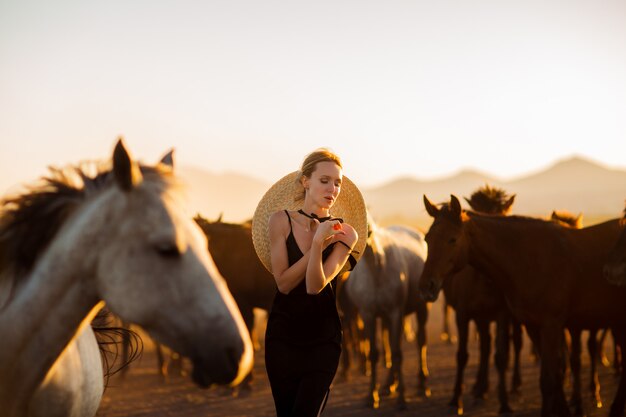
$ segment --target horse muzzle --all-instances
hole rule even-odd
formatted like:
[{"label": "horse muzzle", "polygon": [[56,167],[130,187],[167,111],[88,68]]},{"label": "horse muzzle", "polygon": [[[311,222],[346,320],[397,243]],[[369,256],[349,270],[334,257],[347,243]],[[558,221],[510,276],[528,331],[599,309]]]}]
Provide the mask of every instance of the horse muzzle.
[{"label": "horse muzzle", "polygon": [[200,387],[207,388],[213,385],[227,385],[241,379],[240,375],[242,372],[242,366],[243,346],[242,349],[229,348],[217,355],[210,358],[199,356],[192,357],[191,360],[193,365],[192,378],[194,382]]},{"label": "horse muzzle", "polygon": [[418,296],[423,300],[427,302],[433,302],[437,300],[439,294],[440,288],[436,283],[434,279],[430,278],[425,279],[422,277],[423,282],[421,282],[418,291]]}]

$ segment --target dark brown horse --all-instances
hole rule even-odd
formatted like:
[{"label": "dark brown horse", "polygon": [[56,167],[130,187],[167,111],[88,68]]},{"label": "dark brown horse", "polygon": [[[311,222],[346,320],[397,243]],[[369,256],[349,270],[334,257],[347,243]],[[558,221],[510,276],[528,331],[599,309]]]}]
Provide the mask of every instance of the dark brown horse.
[{"label": "dark brown horse", "polygon": [[[615,285],[626,286],[626,228],[623,227],[619,240],[609,255],[608,259],[604,267],[604,275],[607,281]],[[622,226],[626,225],[626,208],[621,221]]]},{"label": "dark brown horse", "polygon": [[[581,371],[582,334],[583,328],[574,326],[568,328],[570,339],[569,363],[571,370],[573,382],[571,402],[575,409],[577,415],[583,413],[582,406],[582,395],[580,369]],[[596,408],[602,408],[602,403],[600,393],[600,384],[597,369],[597,365],[600,359],[599,346],[601,347],[609,329],[604,328],[598,343],[597,335],[600,330],[596,328],[589,329],[589,335],[587,341],[587,347],[590,358],[590,380],[589,389]],[[567,227],[579,229],[583,227],[583,221],[582,214],[575,215],[566,211],[558,211],[556,210],[551,213],[550,220],[565,227]]]},{"label": "dark brown horse", "polygon": [[[602,267],[622,231],[618,219],[582,229],[565,228],[548,221],[518,216],[492,216],[463,211],[457,198],[452,196],[447,208],[439,209],[424,196],[424,202],[428,212],[434,219],[426,237],[429,248],[429,254],[420,283],[420,293],[427,301],[435,300],[445,277],[468,264],[481,269],[492,282],[502,291],[513,314],[525,324],[530,324],[531,336],[540,348],[541,362],[540,384],[542,396],[542,416],[569,416],[570,412],[563,389],[563,330],[566,326],[595,327],[611,327],[618,342],[623,345],[626,329],[626,290],[610,286],[602,277]],[[611,416],[622,416],[626,399],[626,379],[623,370],[621,380],[611,408]]]},{"label": "dark brown horse", "polygon": [[[464,372],[469,356],[467,347],[470,321],[474,321],[479,335],[480,347],[480,357],[478,371],[472,394],[477,398],[485,398],[489,387],[488,372],[491,347],[490,323],[494,320],[497,324],[495,361],[499,376],[498,393],[500,404],[500,413],[510,412],[505,379],[508,361],[509,343],[509,327],[513,325],[515,361],[512,388],[516,392],[521,385],[520,360],[520,353],[522,345],[522,335],[521,324],[513,319],[500,291],[488,282],[482,273],[474,267],[468,265],[461,270],[444,278],[442,289],[448,303],[454,308],[459,339],[457,354],[457,371],[452,400],[449,404],[456,408],[458,415],[463,414],[463,400],[462,402]],[[507,215],[511,208],[516,195],[508,196],[505,191],[494,187],[485,186],[473,193],[467,201],[474,210],[490,214]]]},{"label": "dark brown horse", "polygon": [[[233,297],[236,301],[247,328],[251,334],[255,325],[253,308],[269,311],[276,291],[275,281],[271,273],[263,266],[256,253],[253,245],[250,222],[236,223],[221,222],[221,217],[217,220],[212,222],[197,214],[194,219],[208,238],[208,249],[219,271],[224,278]],[[242,384],[242,388],[249,388],[251,380],[251,373]]]}]

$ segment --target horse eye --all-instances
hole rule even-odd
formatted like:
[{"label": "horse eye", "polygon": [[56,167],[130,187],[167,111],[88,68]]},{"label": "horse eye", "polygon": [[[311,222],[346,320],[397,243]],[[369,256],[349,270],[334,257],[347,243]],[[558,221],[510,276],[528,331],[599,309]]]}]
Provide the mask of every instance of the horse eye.
[{"label": "horse eye", "polygon": [[457,239],[455,238],[450,238],[449,243],[452,244],[456,243]]},{"label": "horse eye", "polygon": [[180,257],[181,254],[177,245],[169,243],[164,243],[166,244],[160,244],[155,246],[155,248],[158,254],[163,257],[168,258],[176,258]]}]

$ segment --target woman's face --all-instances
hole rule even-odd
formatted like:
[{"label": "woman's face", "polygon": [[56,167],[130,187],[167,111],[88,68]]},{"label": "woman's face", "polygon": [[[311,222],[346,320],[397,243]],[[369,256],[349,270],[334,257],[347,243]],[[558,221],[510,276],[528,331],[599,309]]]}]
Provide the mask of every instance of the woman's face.
[{"label": "woman's face", "polygon": [[316,205],[323,208],[330,209],[335,202],[341,190],[342,178],[342,170],[338,165],[330,161],[318,162],[310,178],[304,177],[303,184],[308,190],[308,195]]}]

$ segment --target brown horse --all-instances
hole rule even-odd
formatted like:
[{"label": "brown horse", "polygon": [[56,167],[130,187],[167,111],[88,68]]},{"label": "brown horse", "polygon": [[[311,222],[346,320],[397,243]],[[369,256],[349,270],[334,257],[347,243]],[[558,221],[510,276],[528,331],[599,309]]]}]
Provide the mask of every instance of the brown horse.
[{"label": "brown horse", "polygon": [[[449,405],[456,408],[458,415],[463,414],[463,403],[462,399],[464,372],[469,357],[468,348],[469,322],[474,320],[479,335],[480,345],[480,357],[478,371],[472,394],[477,398],[484,398],[489,388],[488,372],[491,344],[490,323],[494,320],[497,324],[495,361],[499,376],[498,393],[500,404],[500,413],[510,412],[505,379],[508,361],[509,343],[509,328],[513,325],[515,361],[512,388],[516,392],[521,385],[520,360],[520,353],[522,345],[522,335],[521,324],[513,319],[500,291],[492,286],[478,269],[468,265],[461,270],[444,278],[442,289],[447,301],[455,310],[459,342],[457,352],[457,371],[453,394]],[[473,209],[481,212],[502,215],[508,214],[516,196],[509,196],[501,189],[485,186],[473,193],[467,201]]]},{"label": "brown horse", "polygon": [[[570,339],[570,344],[569,361],[573,379],[572,395],[571,402],[575,409],[577,414],[582,414],[582,396],[580,370],[581,370],[581,341],[583,328],[573,326],[568,328]],[[590,358],[590,381],[589,388],[596,408],[602,408],[602,403],[600,393],[600,384],[597,370],[597,366],[600,356],[598,346],[601,347],[607,333],[608,329],[603,329],[599,343],[597,335],[600,330],[597,328],[590,328],[587,343],[587,347]],[[567,227],[579,229],[583,227],[583,222],[582,213],[576,216],[569,212],[556,210],[551,213],[550,220],[565,227]]]},{"label": "brown horse", "polygon": [[[209,251],[219,271],[224,278],[230,291],[238,306],[249,332],[252,333],[254,326],[254,308],[269,311],[276,291],[275,281],[271,273],[263,266],[255,251],[252,239],[250,222],[236,223],[221,222],[221,217],[217,220],[211,222],[198,214],[194,219],[207,237]],[[241,388],[249,388],[252,374],[249,374],[242,384]]]},{"label": "brown horse", "polygon": [[[608,259],[604,267],[604,275],[607,281],[615,285],[626,286],[626,228],[623,227],[620,237],[617,243],[609,255]],[[621,221],[622,226],[626,225],[626,208]]]},{"label": "brown horse", "polygon": [[[593,327],[610,326],[614,331],[614,336],[622,346],[626,336],[626,290],[610,286],[602,277],[602,267],[621,231],[618,219],[582,229],[565,228],[548,221],[518,216],[492,216],[463,211],[457,198],[453,195],[447,207],[439,209],[424,196],[425,208],[434,219],[426,237],[429,248],[429,254],[420,283],[420,294],[429,301],[436,299],[444,277],[468,264],[480,268],[493,283],[502,291],[513,314],[527,326],[534,341],[539,344],[541,359],[540,385],[542,396],[542,416],[569,416],[570,412],[563,389],[563,329],[567,326]],[[620,383],[611,408],[611,416],[622,415],[626,398],[626,379],[623,370]]]}]

